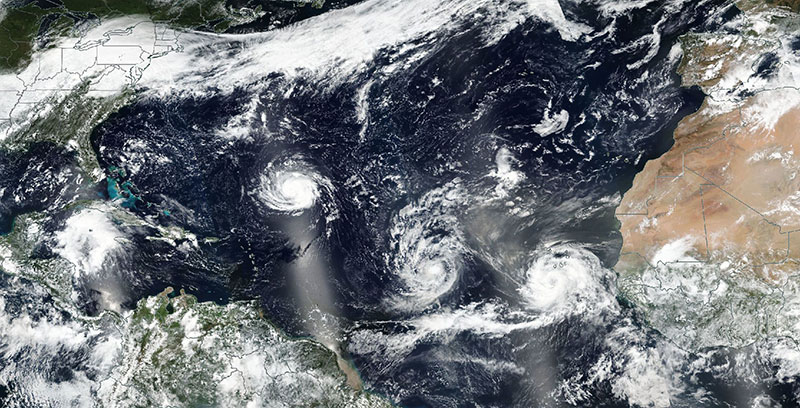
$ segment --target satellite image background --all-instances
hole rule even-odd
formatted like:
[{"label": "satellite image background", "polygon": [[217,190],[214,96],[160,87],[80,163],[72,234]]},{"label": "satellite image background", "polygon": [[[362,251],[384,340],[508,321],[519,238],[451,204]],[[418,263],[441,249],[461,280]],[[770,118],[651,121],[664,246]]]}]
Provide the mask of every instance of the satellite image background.
[{"label": "satellite image background", "polygon": [[559,407],[563,406],[704,407],[798,406],[800,394],[800,239],[792,239],[800,227],[800,146],[800,4],[791,1],[643,0],[388,0],[291,2],[258,0],[25,0],[0,2],[0,407],[287,407]]}]

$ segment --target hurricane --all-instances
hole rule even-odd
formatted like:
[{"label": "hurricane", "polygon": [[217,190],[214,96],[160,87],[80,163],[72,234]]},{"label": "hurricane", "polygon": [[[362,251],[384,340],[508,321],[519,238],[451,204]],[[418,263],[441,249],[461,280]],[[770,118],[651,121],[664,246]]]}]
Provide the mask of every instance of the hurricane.
[{"label": "hurricane", "polygon": [[270,163],[259,178],[255,193],[258,200],[271,210],[292,215],[298,215],[315,207],[324,192],[330,188],[330,182],[315,172],[312,167],[302,161],[302,159],[292,158],[279,163]]},{"label": "hurricane", "polygon": [[390,246],[393,250],[386,257],[387,264],[395,273],[397,289],[389,303],[401,310],[421,310],[433,304],[441,297],[447,294],[457,283],[462,269],[469,256],[469,251],[464,242],[465,238],[455,213],[463,191],[455,184],[428,192],[420,200],[401,209],[394,220],[390,233]]},{"label": "hurricane", "polygon": [[548,313],[580,314],[595,310],[611,309],[614,303],[613,290],[615,277],[612,271],[603,267],[598,258],[592,253],[577,245],[566,243],[546,243],[535,255],[524,275],[524,284],[518,290],[524,301],[531,310]]}]

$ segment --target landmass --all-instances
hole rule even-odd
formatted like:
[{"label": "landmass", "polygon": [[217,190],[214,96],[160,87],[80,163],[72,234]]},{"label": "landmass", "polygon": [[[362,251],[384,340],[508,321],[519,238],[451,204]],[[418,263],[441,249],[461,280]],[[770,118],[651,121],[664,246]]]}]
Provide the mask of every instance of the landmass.
[{"label": "landmass", "polygon": [[720,30],[710,33],[693,33],[680,38],[683,55],[679,70],[684,86],[699,86],[707,96],[699,111],[682,119],[674,133],[674,145],[662,156],[647,163],[623,197],[617,212],[624,244],[616,267],[621,294],[642,310],[652,325],[683,347],[694,350],[710,346],[742,346],[768,337],[785,336],[800,340],[800,287],[797,273],[800,269],[800,110],[800,63],[795,53],[800,46],[796,40],[800,19],[795,13],[797,2],[766,3],[742,0],[735,5],[742,13]]},{"label": "landmass", "polygon": [[221,306],[210,302],[200,303],[192,296],[182,292],[176,296],[171,287],[159,295],[141,300],[135,311],[125,317],[123,333],[115,359],[117,365],[96,391],[101,401],[109,401],[108,406],[228,406],[233,407],[254,406],[391,407],[385,399],[348,386],[344,373],[337,367],[337,356],[322,345],[309,339],[291,339],[265,319],[258,305],[253,302],[236,302]]},{"label": "landmass", "polygon": [[[0,402],[4,407],[53,406],[137,407],[169,406],[174,407],[243,407],[247,406],[388,408],[392,406],[386,399],[349,385],[345,375],[337,366],[337,355],[312,339],[291,338],[265,319],[256,302],[232,302],[225,305],[199,301],[191,295],[168,288],[158,295],[140,299],[135,309],[122,314],[106,313],[94,318],[82,317],[64,320],[64,313],[53,309],[35,312],[36,308],[45,304],[19,309],[13,299],[20,294],[6,293],[5,288],[0,294],[0,334],[4,361],[15,361],[9,366],[1,367]],[[70,374],[55,383],[47,378],[59,374],[39,371],[40,367],[62,367],[65,359],[78,363]],[[41,295],[33,286],[25,297]]]}]

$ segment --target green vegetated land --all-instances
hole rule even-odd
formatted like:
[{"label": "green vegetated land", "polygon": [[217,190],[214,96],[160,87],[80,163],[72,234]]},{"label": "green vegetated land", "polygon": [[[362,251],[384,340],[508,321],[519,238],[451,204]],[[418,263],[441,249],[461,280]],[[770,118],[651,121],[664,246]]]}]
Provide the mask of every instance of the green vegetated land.
[{"label": "green vegetated land", "polygon": [[5,10],[0,11],[0,71],[16,70],[27,64],[37,41],[42,46],[46,46],[53,39],[66,34],[77,24],[82,21],[126,15],[148,15],[155,21],[167,21],[178,27],[196,28],[201,27],[213,30],[223,30],[231,25],[231,19],[238,16],[225,6],[225,0],[194,0],[180,1],[146,0],[41,0],[21,5],[7,5]]},{"label": "green vegetated land", "polygon": [[778,6],[782,6],[791,8],[794,12],[800,11],[800,0],[767,0],[768,5],[769,4],[773,4]]}]

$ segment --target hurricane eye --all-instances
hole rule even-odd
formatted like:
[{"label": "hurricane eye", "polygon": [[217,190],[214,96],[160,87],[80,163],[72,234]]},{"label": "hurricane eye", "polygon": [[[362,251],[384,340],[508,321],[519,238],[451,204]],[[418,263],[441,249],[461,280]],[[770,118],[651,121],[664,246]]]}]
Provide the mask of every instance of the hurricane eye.
[{"label": "hurricane eye", "polygon": [[321,183],[325,186],[325,180],[317,174],[306,169],[298,170],[270,169],[260,177],[256,198],[270,209],[275,211],[297,215],[316,206],[320,198]]}]

